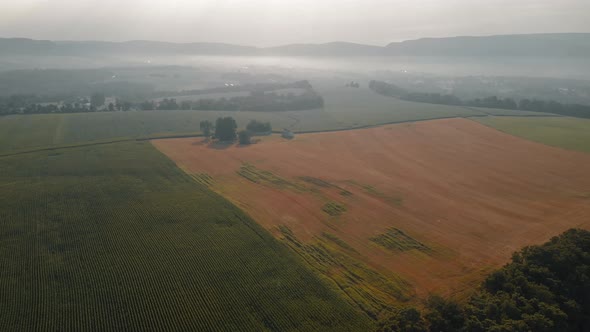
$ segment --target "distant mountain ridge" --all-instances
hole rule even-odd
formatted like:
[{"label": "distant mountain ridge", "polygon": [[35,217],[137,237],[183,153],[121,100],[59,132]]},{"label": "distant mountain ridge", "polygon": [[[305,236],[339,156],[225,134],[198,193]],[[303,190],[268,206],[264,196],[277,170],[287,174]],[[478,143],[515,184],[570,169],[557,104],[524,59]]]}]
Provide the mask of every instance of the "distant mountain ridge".
[{"label": "distant mountain ridge", "polygon": [[379,55],[383,55],[384,48],[379,46],[374,46],[344,42],[329,42],[331,43],[317,44],[294,44],[260,49],[261,53],[269,55],[281,55],[304,56],[330,56],[335,55],[356,56]]},{"label": "distant mountain ridge", "polygon": [[466,36],[462,37],[434,38],[426,38],[395,43],[390,44],[386,46],[386,53],[392,55],[430,55],[428,54],[455,56],[529,56],[533,55],[540,56],[544,55],[551,56],[590,56],[590,33],[556,33],[554,34],[499,35],[495,36],[475,37]]},{"label": "distant mountain ridge", "polygon": [[385,47],[343,42],[335,42],[320,44],[294,44],[264,48],[218,43],[177,43],[150,41],[107,42],[99,41],[59,41],[37,40],[22,38],[0,38],[0,55],[92,55],[125,54],[160,55],[185,54],[196,55],[301,56],[544,56],[564,56],[581,57],[590,56],[590,33],[555,33],[553,34],[503,35],[476,37],[461,37],[427,38],[391,43]]}]

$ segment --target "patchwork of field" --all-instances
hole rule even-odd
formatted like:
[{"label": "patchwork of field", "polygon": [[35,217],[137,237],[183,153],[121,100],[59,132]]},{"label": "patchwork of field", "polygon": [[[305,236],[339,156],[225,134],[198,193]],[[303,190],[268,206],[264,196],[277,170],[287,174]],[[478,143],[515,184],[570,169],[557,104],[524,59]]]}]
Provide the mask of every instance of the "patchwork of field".
[{"label": "patchwork of field", "polygon": [[[233,116],[242,129],[251,120],[270,122],[276,131],[286,127],[297,132],[348,129],[390,123],[454,117],[464,117],[483,116],[487,114],[508,115],[522,115],[522,112],[490,109],[483,110],[459,107],[408,102],[375,94],[367,88],[352,89],[324,83],[318,85],[317,89],[325,98],[325,109],[283,112],[237,112],[215,111],[145,111],[62,114],[16,115],[0,117],[0,155],[24,151],[62,146],[121,140],[129,140],[178,135],[190,136],[199,134],[199,123],[204,120],[215,121],[218,117]],[[523,112],[527,115],[536,115],[531,112]]]},{"label": "patchwork of field", "polygon": [[535,118],[509,117],[505,118],[493,117],[487,117],[485,118],[477,118],[476,120],[481,123],[490,126],[506,133],[549,145],[577,151],[590,152],[590,120],[577,118],[563,117],[545,117]]},{"label": "patchwork of field", "polygon": [[114,144],[25,154],[0,158],[0,326],[1,331],[151,331],[287,331],[296,330],[319,331],[370,330],[371,322],[337,294],[334,283],[320,279],[298,258],[234,205],[185,174],[148,142],[128,142]]},{"label": "patchwork of field", "polygon": [[337,284],[345,298],[371,316],[378,317],[387,306],[420,298],[432,292],[462,298],[481,282],[485,275],[508,261],[512,253],[526,245],[540,243],[571,227],[590,228],[590,155],[554,148],[515,137],[466,119],[447,119],[423,122],[399,124],[360,130],[299,135],[289,142],[276,136],[263,138],[258,144],[245,147],[207,143],[198,138],[157,140],[151,142],[198,181],[226,197],[301,256],[308,265]]}]

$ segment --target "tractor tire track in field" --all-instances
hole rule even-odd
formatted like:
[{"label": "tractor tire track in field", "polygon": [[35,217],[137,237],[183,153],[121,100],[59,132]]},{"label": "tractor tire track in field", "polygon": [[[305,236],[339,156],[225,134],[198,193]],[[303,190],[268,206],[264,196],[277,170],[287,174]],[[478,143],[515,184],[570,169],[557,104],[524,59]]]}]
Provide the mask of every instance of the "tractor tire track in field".
[{"label": "tractor tire track in field", "polygon": [[[368,126],[364,129],[311,133],[289,141],[270,137],[248,147],[229,147],[222,151],[195,144],[193,139],[155,140],[151,143],[191,174],[206,173],[214,179],[212,187],[243,208],[258,222],[278,237],[277,227],[287,226],[302,245],[292,245],[293,249],[311,253],[324,232],[332,233],[351,247],[374,269],[388,271],[411,283],[419,296],[434,292],[461,295],[473,285],[478,285],[487,272],[507,262],[513,252],[526,245],[540,243],[572,227],[590,228],[590,200],[588,194],[590,181],[585,170],[590,168],[590,155],[548,146],[506,134],[470,119],[453,118],[425,121],[405,121],[400,124],[380,126]],[[287,181],[310,177],[332,184],[354,181],[359,186],[347,188],[351,193],[350,199],[345,201],[346,211],[337,216],[328,216],[321,210],[327,199],[338,202],[344,200],[333,186],[318,186],[306,192],[274,187],[241,179],[237,172],[245,163]],[[430,250],[390,250],[370,240],[382,237],[394,228],[404,233],[390,233],[388,242],[419,243]],[[362,188],[372,188],[377,192],[396,199],[397,204],[392,204]],[[341,255],[355,256],[342,250]],[[326,277],[334,279],[329,272]]]}]

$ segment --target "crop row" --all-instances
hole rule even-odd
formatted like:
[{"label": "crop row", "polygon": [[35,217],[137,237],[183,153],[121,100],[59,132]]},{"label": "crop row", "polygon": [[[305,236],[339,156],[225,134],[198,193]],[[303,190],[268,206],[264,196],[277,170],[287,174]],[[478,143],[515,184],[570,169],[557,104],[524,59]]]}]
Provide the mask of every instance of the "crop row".
[{"label": "crop row", "polygon": [[0,206],[0,330],[63,331],[179,330],[188,331],[335,330],[364,330],[370,322],[334,293],[285,248],[233,205],[183,173],[147,143],[123,143],[109,146],[68,150],[56,155],[41,154],[6,158],[0,169],[0,198],[7,203]]}]

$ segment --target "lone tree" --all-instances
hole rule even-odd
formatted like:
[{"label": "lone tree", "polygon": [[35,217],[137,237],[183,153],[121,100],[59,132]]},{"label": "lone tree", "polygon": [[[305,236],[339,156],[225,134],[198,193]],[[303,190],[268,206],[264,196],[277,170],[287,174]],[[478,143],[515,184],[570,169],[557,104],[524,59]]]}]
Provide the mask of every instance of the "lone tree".
[{"label": "lone tree", "polygon": [[224,117],[216,119],[215,132],[215,136],[218,140],[223,141],[236,141],[236,134],[237,124],[235,120],[231,117]]},{"label": "lone tree", "polygon": [[247,130],[242,130],[238,133],[239,143],[242,145],[247,145],[251,144],[251,132]]},{"label": "lone tree", "polygon": [[213,123],[207,120],[205,120],[200,122],[200,129],[203,133],[208,140],[211,135],[211,130],[214,128]]}]

